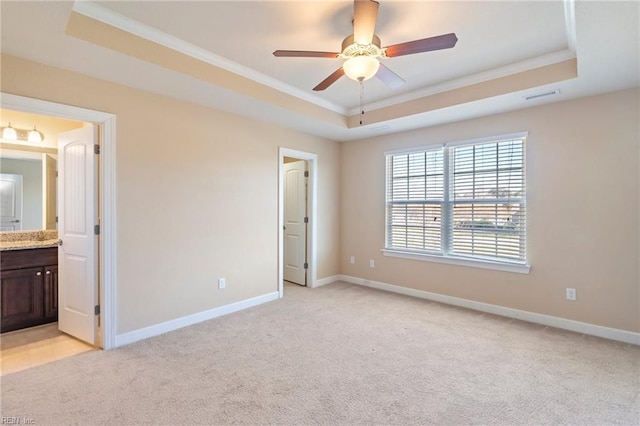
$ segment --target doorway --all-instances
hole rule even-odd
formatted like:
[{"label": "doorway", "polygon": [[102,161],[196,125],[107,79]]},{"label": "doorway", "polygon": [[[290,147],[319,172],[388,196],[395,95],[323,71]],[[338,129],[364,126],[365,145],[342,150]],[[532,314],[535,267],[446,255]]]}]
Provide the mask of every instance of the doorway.
[{"label": "doorway", "polygon": [[85,122],[97,125],[100,150],[99,185],[97,189],[98,197],[98,214],[100,229],[98,256],[97,260],[100,264],[99,275],[95,277],[97,288],[98,279],[100,283],[99,302],[100,300],[99,317],[100,325],[98,339],[100,347],[104,349],[110,349],[116,347],[115,322],[116,232],[115,189],[115,116],[112,114],[14,95],[2,93],[2,107],[11,110]]},{"label": "doorway", "polygon": [[279,297],[283,297],[285,280],[310,287],[315,287],[317,276],[317,154],[280,147],[279,151],[278,206],[279,206],[278,225],[278,285]]},{"label": "doorway", "polygon": [[[97,280],[93,275],[89,279],[75,272],[68,252],[75,244],[63,233],[97,203],[92,184],[96,176],[93,167],[82,166],[86,173],[78,173],[78,151],[69,156],[69,141],[77,141],[72,135],[82,132],[91,136],[84,142],[91,155],[82,154],[92,165],[98,161],[94,156],[93,124],[19,111],[0,109],[4,121],[10,122],[18,129],[37,125],[41,140],[30,141],[20,137],[1,140],[0,146],[0,166],[3,185],[3,213],[10,213],[20,227],[2,227],[2,231],[24,231],[20,233],[3,234],[7,245],[11,246],[11,240],[36,238],[44,242],[42,250],[28,251],[2,251],[5,269],[2,273],[2,337],[0,343],[0,376],[97,349],[97,318],[94,314],[95,294]],[[86,253],[73,252],[72,260],[85,259],[90,266],[82,269],[95,270],[96,250],[89,247]],[[90,233],[86,239],[97,243],[92,218],[89,222]],[[86,325],[86,333],[80,333],[75,327],[80,322]],[[85,316],[79,321],[72,316],[83,312]],[[25,185],[6,185],[18,180]],[[62,245],[54,244],[56,240],[66,242]],[[71,229],[77,235],[79,228]]]},{"label": "doorway", "polygon": [[309,216],[308,209],[308,186],[309,174],[307,161],[285,156],[283,170],[284,197],[283,212],[283,279],[288,282],[306,287],[308,280],[307,272],[308,268],[308,249],[307,245]]}]

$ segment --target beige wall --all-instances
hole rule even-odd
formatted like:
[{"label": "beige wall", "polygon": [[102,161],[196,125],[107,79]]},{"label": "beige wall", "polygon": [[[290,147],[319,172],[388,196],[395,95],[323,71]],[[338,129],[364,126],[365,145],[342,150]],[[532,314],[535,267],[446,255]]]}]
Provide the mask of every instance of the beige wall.
[{"label": "beige wall", "polygon": [[[341,273],[348,275],[503,306],[631,331],[640,331],[639,297],[639,116],[639,89],[564,102],[393,135],[346,143],[341,146],[342,179],[341,186]],[[528,254],[532,268],[528,275],[386,257],[381,254],[385,239],[384,151],[509,133],[528,130],[527,150],[528,210]],[[573,303],[565,299],[565,287],[576,287],[578,300]],[[369,259],[375,259],[376,268],[369,268]],[[356,264],[349,264],[349,256],[356,256]]]},{"label": "beige wall", "polygon": [[[9,56],[3,54],[1,72],[3,92],[113,113],[117,118],[117,332],[123,333],[256,296],[277,291],[277,202],[279,146],[317,153],[319,171],[318,194],[318,279],[339,273],[338,257],[339,237],[339,145],[334,142],[218,111],[114,84]],[[226,290],[217,290],[217,277],[226,277]]]},{"label": "beige wall", "polygon": [[[399,134],[340,144],[256,121],[91,78],[82,75],[3,55],[1,73],[1,91],[117,114],[117,193],[118,247],[117,330],[119,334],[277,290],[277,191],[278,145],[319,154],[318,279],[340,273],[545,314],[639,332],[639,239],[640,233],[638,89],[503,114]],[[380,251],[384,244],[384,150],[522,131],[528,130],[527,152],[529,256],[533,269],[526,275],[383,257]],[[578,302],[567,302],[563,290],[570,286],[578,289]],[[218,291],[215,279],[225,276],[228,289]],[[369,259],[376,259],[376,268],[368,268]],[[357,257],[355,266],[348,262],[351,255]]]}]

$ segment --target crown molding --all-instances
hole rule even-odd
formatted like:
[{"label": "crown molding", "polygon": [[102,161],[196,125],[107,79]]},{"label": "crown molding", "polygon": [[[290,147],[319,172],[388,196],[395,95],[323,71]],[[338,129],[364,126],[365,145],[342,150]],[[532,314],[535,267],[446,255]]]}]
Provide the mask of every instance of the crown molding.
[{"label": "crown molding", "polygon": [[[345,116],[351,116],[359,113],[360,107],[346,108],[247,67],[183,40],[129,18],[97,4],[90,0],[75,0],[73,6],[73,11],[142,38],[179,52],[292,96]],[[566,49],[474,74],[428,86],[411,92],[367,104],[367,109],[371,111],[400,104],[436,94],[495,79],[521,72],[576,58],[576,37],[575,0],[563,0],[564,6],[567,45]]]},{"label": "crown molding", "polygon": [[[540,56],[486,71],[447,81],[437,84],[425,87],[412,92],[375,102],[367,103],[367,110],[371,111],[399,104],[444,92],[461,88],[475,84],[493,80],[537,68],[562,62],[567,60],[576,58],[575,52],[568,49],[563,50]],[[348,110],[348,116],[357,115],[360,111],[359,106]]]},{"label": "crown molding", "polygon": [[329,110],[343,115],[347,114],[347,109],[259,72],[249,68],[202,48],[178,38],[129,18],[104,7],[98,5],[88,0],[76,0],[71,9],[75,12],[139,37],[207,63],[295,97]]},{"label": "crown molding", "polygon": [[567,41],[569,50],[575,53],[577,46],[576,26],[575,9],[575,0],[564,0],[565,21]]}]

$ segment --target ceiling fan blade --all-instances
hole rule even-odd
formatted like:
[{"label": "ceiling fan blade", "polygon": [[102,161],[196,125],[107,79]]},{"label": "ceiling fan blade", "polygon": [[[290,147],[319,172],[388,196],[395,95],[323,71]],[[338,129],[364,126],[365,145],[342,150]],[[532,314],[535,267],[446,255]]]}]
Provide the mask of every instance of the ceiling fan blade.
[{"label": "ceiling fan blade", "polygon": [[431,51],[445,49],[454,47],[458,40],[457,36],[453,33],[451,33],[442,35],[398,44],[386,47],[386,57],[393,57]]},{"label": "ceiling fan blade", "polygon": [[354,28],[354,41],[357,43],[367,45],[371,43],[374,35],[378,11],[379,4],[377,1],[367,0],[354,0],[354,18],[353,22]]},{"label": "ceiling fan blade", "polygon": [[315,91],[321,91],[326,89],[344,75],[344,71],[342,67],[341,67],[324,80],[315,87],[312,89]]},{"label": "ceiling fan blade", "polygon": [[307,51],[283,50],[277,50],[273,52],[273,56],[280,57],[308,57],[331,58],[337,58],[339,53],[329,52]]},{"label": "ceiling fan blade", "polygon": [[404,84],[405,84],[405,80],[403,79],[394,72],[384,65],[385,64],[380,63],[380,64],[377,74],[376,72],[376,77],[384,83],[389,87],[393,89],[398,88]]}]

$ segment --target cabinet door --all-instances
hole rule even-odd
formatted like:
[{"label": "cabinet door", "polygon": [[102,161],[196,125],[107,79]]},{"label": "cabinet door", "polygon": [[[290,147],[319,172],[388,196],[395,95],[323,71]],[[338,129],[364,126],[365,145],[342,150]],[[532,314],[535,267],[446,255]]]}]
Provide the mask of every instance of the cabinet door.
[{"label": "cabinet door", "polygon": [[38,324],[42,322],[43,312],[43,268],[30,268],[15,270],[2,271],[0,278],[0,292],[1,296],[0,311],[0,329],[2,332],[14,330]]},{"label": "cabinet door", "polygon": [[44,316],[49,319],[57,320],[58,310],[58,268],[56,264],[52,266],[46,266],[44,269]]}]

